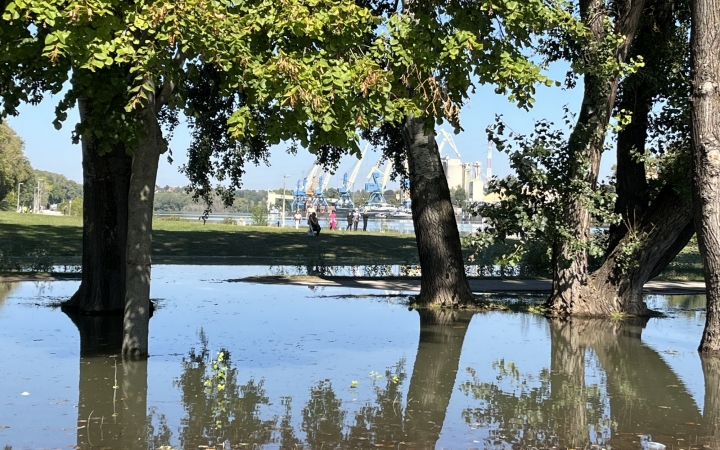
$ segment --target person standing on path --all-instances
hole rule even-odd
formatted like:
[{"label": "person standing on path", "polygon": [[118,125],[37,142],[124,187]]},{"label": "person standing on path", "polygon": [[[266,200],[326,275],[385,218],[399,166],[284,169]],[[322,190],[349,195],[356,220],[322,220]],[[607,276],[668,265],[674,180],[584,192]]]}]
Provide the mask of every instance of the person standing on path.
[{"label": "person standing on path", "polygon": [[367,227],[369,218],[369,215],[366,208],[365,207],[362,211],[363,229],[363,231],[367,231]]},{"label": "person standing on path", "polygon": [[299,211],[296,211],[293,217],[295,224],[295,228],[298,229],[302,218],[302,216]]},{"label": "person standing on path", "polygon": [[357,231],[359,222],[361,217],[359,212],[357,208],[354,210],[353,217],[353,230],[356,231]]},{"label": "person standing on path", "polygon": [[346,218],[347,220],[347,224],[346,231],[351,230],[352,225],[353,221],[353,212],[354,211],[350,210]]},{"label": "person standing on path", "polygon": [[329,222],[330,230],[336,230],[337,228],[337,216],[335,211],[333,210],[332,210],[329,217]]}]

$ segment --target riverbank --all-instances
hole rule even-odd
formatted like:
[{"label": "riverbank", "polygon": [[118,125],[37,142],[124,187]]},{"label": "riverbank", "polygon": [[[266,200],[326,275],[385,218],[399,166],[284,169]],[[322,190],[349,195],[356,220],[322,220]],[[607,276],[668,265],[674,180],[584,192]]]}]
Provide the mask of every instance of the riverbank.
[{"label": "riverbank", "polygon": [[[352,232],[323,230],[319,237],[307,237],[305,227],[293,228],[243,226],[198,221],[157,220],[153,221],[153,264],[201,265],[346,266],[415,265],[419,263],[414,235],[389,231],[381,232]],[[80,271],[82,244],[82,219],[78,217],[19,214],[12,212],[0,212],[0,275],[18,276],[13,267],[22,265],[24,271],[45,272],[61,269],[68,272]],[[702,269],[697,244],[693,240],[656,280],[702,281]]]}]

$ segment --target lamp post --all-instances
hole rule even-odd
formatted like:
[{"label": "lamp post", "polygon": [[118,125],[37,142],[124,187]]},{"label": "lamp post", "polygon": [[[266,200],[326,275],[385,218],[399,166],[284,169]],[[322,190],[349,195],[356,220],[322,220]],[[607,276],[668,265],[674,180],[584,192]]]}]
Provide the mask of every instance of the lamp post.
[{"label": "lamp post", "polygon": [[19,182],[18,181],[17,198],[17,205],[16,210],[18,213],[21,212],[20,205],[20,186],[24,184],[25,183]]},{"label": "lamp post", "polygon": [[282,227],[286,226],[285,225],[285,216],[286,208],[285,210],[286,205],[285,200],[285,196],[286,188],[285,190],[286,184],[286,179],[290,176],[288,175],[284,175],[283,178],[283,192],[282,213]]},{"label": "lamp post", "polygon": [[35,190],[35,196],[34,200],[33,209],[35,213],[39,213],[40,209],[41,201],[41,182],[45,182],[43,178],[38,178],[37,181],[37,186]]},{"label": "lamp post", "polygon": [[72,216],[72,200],[73,199],[69,200],[69,213],[68,215]]}]

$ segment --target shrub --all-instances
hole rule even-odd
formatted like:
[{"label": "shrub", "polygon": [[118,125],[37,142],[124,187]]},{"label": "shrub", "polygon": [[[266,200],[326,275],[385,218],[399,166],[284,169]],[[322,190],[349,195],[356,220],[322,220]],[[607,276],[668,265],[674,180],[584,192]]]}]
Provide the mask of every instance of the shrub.
[{"label": "shrub", "polygon": [[263,205],[258,205],[252,208],[252,221],[254,225],[259,226],[268,226],[267,213]]}]

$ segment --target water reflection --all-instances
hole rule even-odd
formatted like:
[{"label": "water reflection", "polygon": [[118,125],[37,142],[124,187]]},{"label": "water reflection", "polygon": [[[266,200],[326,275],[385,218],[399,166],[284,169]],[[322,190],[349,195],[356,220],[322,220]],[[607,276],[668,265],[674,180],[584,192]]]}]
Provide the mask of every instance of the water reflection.
[{"label": "water reflection", "polygon": [[[495,363],[496,378],[484,381],[471,369],[471,380],[460,385],[460,391],[478,401],[479,406],[463,410],[462,417],[473,430],[485,429],[484,448],[584,448],[594,445],[636,449],[640,433],[651,433],[656,441],[717,448],[720,401],[720,361],[703,359],[706,387],[704,418],[683,383],[658,354],[640,340],[645,321],[553,320],[548,322],[551,342],[550,367],[533,376],[521,372],[514,364],[502,360]],[[406,379],[403,360],[377,379],[374,399],[352,412],[329,378],[309,387],[309,399],[302,407],[299,424],[293,417],[292,396],[280,398],[285,414],[264,416],[261,408],[271,404],[262,379],[238,380],[238,369],[225,349],[212,360],[204,333],[200,350],[191,349],[182,361],[182,373],[176,380],[185,414],[178,429],[179,447],[184,449],[276,445],[280,448],[362,448],[380,446],[434,449],[442,431],[456,378],[464,340],[473,312],[426,310],[418,312],[421,326],[416,357],[404,402],[401,388]],[[147,362],[123,362],[113,357],[89,356],[87,345],[80,363],[77,447],[145,448],[171,445],[173,432],[156,409],[147,414]],[[588,384],[588,370],[600,370],[603,375]],[[509,384],[512,390],[500,388]]]},{"label": "water reflection", "polygon": [[7,282],[0,282],[0,308],[4,304],[6,297],[7,299],[17,286],[17,283]]},{"label": "water reflection", "polygon": [[100,448],[105,447],[131,449],[147,449],[147,361],[130,361],[122,362],[116,357],[94,356],[80,358],[79,391],[77,429],[77,448]]},{"label": "water reflection", "polygon": [[[111,355],[119,351],[119,343],[109,338],[122,325],[111,318],[71,317],[80,334],[78,409],[71,413],[72,435],[78,448],[268,448],[297,449],[394,447],[411,449],[452,448],[524,449],[611,447],[615,449],[640,449],[639,434],[649,434],[672,449],[720,448],[720,360],[701,360],[706,396],[694,399],[665,359],[672,358],[641,341],[646,321],[554,320],[512,314],[430,310],[408,312],[401,307],[382,305],[395,316],[393,325],[410,317],[419,330],[402,352],[393,346],[382,347],[390,356],[379,373],[372,372],[370,385],[361,380],[361,388],[348,386],[349,380],[333,371],[363,353],[357,349],[344,353],[335,349],[362,341],[369,328],[358,327],[328,353],[331,364],[298,382],[295,374],[322,359],[299,356],[307,348],[322,352],[338,335],[316,334],[319,323],[295,331],[294,337],[271,344],[280,330],[276,324],[251,329],[259,337],[251,342],[244,323],[220,341],[227,349],[212,344],[204,332],[199,333],[194,349],[185,343],[183,356],[152,357],[148,362],[125,363]],[[530,335],[548,343],[533,347],[535,368],[527,372],[518,356]],[[151,377],[153,390],[148,398],[148,364],[168,368],[167,383],[159,385],[157,366]],[[314,318],[332,303],[314,297],[291,311],[300,318],[302,309],[321,303]],[[268,351],[253,353],[231,340],[236,336]],[[499,342],[469,338],[487,327]],[[299,357],[281,359],[272,366],[266,362],[288,349]],[[497,359],[486,354],[504,345],[510,349]],[[407,321],[401,331],[386,334],[388,341],[406,333]],[[278,370],[291,374],[278,384]],[[248,315],[250,306],[243,304],[236,310]],[[164,320],[170,306],[153,320]],[[371,306],[352,302],[359,309]],[[669,328],[673,319],[663,319]],[[463,360],[471,352],[475,359]],[[681,299],[678,304],[693,305]]]},{"label": "water reflection", "polygon": [[[639,448],[639,434],[652,434],[654,441],[700,449],[704,444],[717,449],[717,444],[697,436],[717,436],[718,387],[720,364],[717,360],[702,361],[706,384],[705,415],[701,415],[696,403],[681,381],[659,354],[641,341],[641,333],[647,321],[639,319],[623,321],[574,319],[569,321],[549,320],[551,343],[551,368],[536,375],[522,373],[513,364],[501,361],[496,364],[497,379],[485,382],[473,374],[472,380],[463,384],[460,390],[479,401],[480,406],[463,411],[463,418],[474,427],[488,427],[489,433],[485,440],[485,448],[533,447],[540,448],[585,448],[591,445],[609,445],[613,448]],[[586,373],[590,368],[600,370],[601,376],[595,378]],[[510,383],[512,390],[504,390],[499,386]],[[593,377],[596,383],[587,384]]]}]

